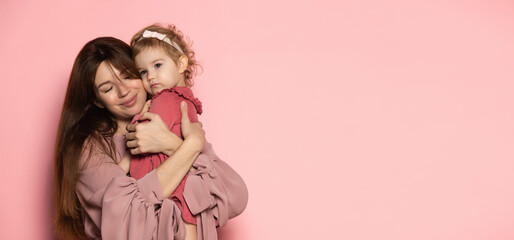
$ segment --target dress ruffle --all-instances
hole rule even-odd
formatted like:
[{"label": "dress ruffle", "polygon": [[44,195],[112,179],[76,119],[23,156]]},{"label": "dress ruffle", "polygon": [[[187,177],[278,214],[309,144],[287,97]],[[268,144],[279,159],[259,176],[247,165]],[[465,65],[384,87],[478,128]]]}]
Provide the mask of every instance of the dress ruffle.
[{"label": "dress ruffle", "polygon": [[177,87],[170,88],[168,89],[164,89],[160,91],[154,96],[152,97],[152,101],[163,93],[166,92],[170,92],[175,93],[180,96],[190,101],[195,105],[197,112],[197,114],[201,115],[203,111],[202,108],[202,103],[199,99],[195,97],[191,89],[187,87],[181,87],[177,86]]}]

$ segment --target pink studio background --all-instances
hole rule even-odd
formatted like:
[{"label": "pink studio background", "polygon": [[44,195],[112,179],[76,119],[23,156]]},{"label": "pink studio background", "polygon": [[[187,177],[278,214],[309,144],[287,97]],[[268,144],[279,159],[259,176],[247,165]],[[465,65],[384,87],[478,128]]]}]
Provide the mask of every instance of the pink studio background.
[{"label": "pink studio background", "polygon": [[217,152],[243,176],[249,188],[250,198],[247,210],[221,231],[222,239],[449,239],[514,239],[514,173],[514,31],[514,5],[509,1],[377,1],[204,1],[56,1],[52,2],[0,0],[0,67],[3,77],[0,97],[2,116],[0,122],[2,157],[0,220],[0,239],[52,239],[51,226],[53,145],[59,116],[71,67],[76,54],[87,41],[100,36],[114,36],[126,41],[139,29],[154,22],[174,23],[195,42],[193,46],[205,72],[197,78],[194,90],[206,107],[201,120]]}]

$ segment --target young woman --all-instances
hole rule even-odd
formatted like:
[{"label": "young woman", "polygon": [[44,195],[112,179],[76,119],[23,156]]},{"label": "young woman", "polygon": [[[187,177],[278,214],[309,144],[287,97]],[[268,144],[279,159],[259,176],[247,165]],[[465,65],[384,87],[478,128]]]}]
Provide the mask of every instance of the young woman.
[{"label": "young woman", "polygon": [[[184,197],[191,211],[202,215],[202,219],[224,225],[228,219],[240,214],[246,206],[248,195],[246,187],[241,177],[215,155],[210,145],[205,142],[201,123],[189,123],[186,105],[182,106],[182,139],[170,132],[158,114],[144,113],[140,119],[151,121],[130,126],[131,119],[142,110],[147,99],[145,90],[132,61],[130,47],[118,39],[106,37],[92,40],[86,44],[77,56],[71,73],[58,130],[55,159],[56,230],[59,236],[64,239],[182,239],[195,236],[185,236],[185,227],[178,207],[168,198],[187,173],[188,182],[184,190]],[[118,163],[127,152],[124,141],[132,154],[161,152],[169,156],[162,164],[139,180],[128,177]],[[216,234],[216,229],[209,229],[209,233]]]}]

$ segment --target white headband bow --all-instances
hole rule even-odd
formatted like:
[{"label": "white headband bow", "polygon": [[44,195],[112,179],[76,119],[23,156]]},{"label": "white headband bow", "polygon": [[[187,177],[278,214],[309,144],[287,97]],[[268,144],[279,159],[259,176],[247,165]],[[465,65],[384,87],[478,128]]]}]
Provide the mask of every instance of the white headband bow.
[{"label": "white headband bow", "polygon": [[139,39],[148,38],[155,38],[165,42],[171,45],[172,46],[181,53],[184,54],[183,50],[180,47],[176,42],[172,41],[164,34],[152,31],[146,30],[143,32],[143,36]]}]

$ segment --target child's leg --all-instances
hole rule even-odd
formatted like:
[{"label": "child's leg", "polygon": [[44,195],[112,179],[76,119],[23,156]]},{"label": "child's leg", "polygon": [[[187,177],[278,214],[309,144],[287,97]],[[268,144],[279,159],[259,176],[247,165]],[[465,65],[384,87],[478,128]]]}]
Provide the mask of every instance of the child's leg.
[{"label": "child's leg", "polygon": [[185,238],[185,240],[197,240],[197,230],[196,225],[185,222],[184,221],[186,233]]}]

